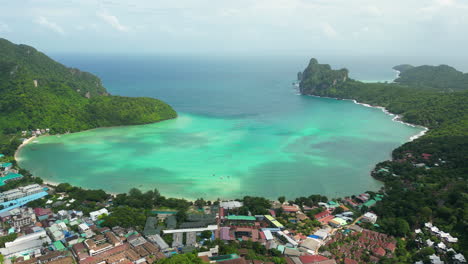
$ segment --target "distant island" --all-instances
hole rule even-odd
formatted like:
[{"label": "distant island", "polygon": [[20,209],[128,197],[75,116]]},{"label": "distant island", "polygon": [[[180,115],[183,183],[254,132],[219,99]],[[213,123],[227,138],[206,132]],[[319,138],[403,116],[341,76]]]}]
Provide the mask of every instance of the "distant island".
[{"label": "distant island", "polygon": [[[92,74],[68,67],[56,62],[32,47],[25,45],[16,45],[5,39],[0,39],[0,113],[0,134],[9,135],[22,131],[29,131],[39,129],[47,129],[51,133],[75,132],[105,126],[135,125],[151,123],[177,117],[177,113],[167,104],[157,99],[140,97],[136,98],[110,95],[104,87],[100,79]],[[0,144],[5,144],[5,136],[0,137]]]}]

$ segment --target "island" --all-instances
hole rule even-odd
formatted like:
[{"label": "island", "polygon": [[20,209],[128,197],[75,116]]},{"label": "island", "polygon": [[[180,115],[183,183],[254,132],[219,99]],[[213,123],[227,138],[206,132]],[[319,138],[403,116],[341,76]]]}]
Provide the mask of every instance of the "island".
[{"label": "island", "polygon": [[31,136],[31,131],[52,134],[74,132],[100,127],[144,124],[157,122],[177,117],[177,113],[167,104],[159,100],[151,98],[115,96],[108,93],[99,78],[90,73],[67,67],[53,60],[32,47],[25,45],[16,45],[5,39],[0,39],[0,146],[8,150],[6,154],[11,154],[13,148],[5,145],[18,145],[18,140],[12,140],[18,132],[24,131],[23,136]]},{"label": "island", "polygon": [[[221,263],[302,263],[405,263],[442,262],[465,263],[468,245],[467,197],[468,153],[468,87],[456,88],[460,79],[444,75],[447,81],[443,87],[426,81],[427,77],[421,77],[420,86],[409,83],[364,83],[350,78],[348,69],[333,70],[331,66],[312,59],[306,69],[297,75],[302,96],[317,96],[348,100],[370,107],[378,107],[395,116],[394,120],[428,128],[427,133],[394,150],[391,159],[377,164],[370,174],[385,183],[383,189],[333,199],[315,194],[286,198],[279,193],[275,201],[260,197],[244,196],[237,199],[208,201],[201,197],[193,201],[162,196],[158,189],[143,192],[135,188],[121,194],[109,194],[102,190],[89,190],[63,183],[54,186],[45,184],[41,179],[18,167],[12,155],[16,149],[16,139],[34,134],[73,132],[103,126],[141,124],[177,117],[175,111],[163,102],[148,98],[129,98],[108,95],[97,77],[56,63],[32,48],[3,40],[0,49],[0,100],[2,128],[0,151],[0,215],[3,233],[0,239],[0,261],[19,263]],[[419,73],[410,71],[414,68],[402,71],[410,79],[418,79]]]}]

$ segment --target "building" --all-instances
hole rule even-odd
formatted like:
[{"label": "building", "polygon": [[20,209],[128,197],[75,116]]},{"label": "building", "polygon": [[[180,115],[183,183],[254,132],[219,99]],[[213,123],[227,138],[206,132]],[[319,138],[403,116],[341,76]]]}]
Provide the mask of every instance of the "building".
[{"label": "building", "polygon": [[47,219],[54,214],[50,208],[43,209],[45,208],[36,208],[35,207],[34,212],[36,215],[38,221],[42,221]]},{"label": "building", "polygon": [[377,219],[377,215],[373,213],[369,212],[365,213],[363,217],[360,219],[364,222],[368,222],[374,224],[376,223]]},{"label": "building", "polygon": [[102,208],[102,209],[96,211],[90,212],[90,216],[92,220],[93,221],[97,221],[99,217],[99,216],[104,215],[108,215],[109,213],[107,209],[106,208]]},{"label": "building", "polygon": [[340,226],[345,226],[347,224],[346,220],[345,220],[341,218],[337,217],[335,218],[334,218],[328,222],[329,225],[334,227],[337,228],[342,227]]},{"label": "building", "polygon": [[6,257],[4,258],[9,258],[36,254],[40,254],[40,250],[44,244],[50,244],[51,242],[50,238],[49,238],[44,230],[19,237],[13,241],[5,243],[5,247],[0,249],[0,253]]},{"label": "building", "polygon": [[220,207],[224,208],[226,210],[232,209],[239,208],[243,206],[243,203],[239,201],[222,201],[224,202],[220,202]]},{"label": "building", "polygon": [[41,186],[37,184],[33,184],[27,186],[21,187],[4,192],[0,194],[0,204],[4,208],[0,209],[0,213],[14,209],[24,205],[30,202],[41,198],[48,195]]},{"label": "building", "polygon": [[26,208],[28,209],[22,209],[20,213],[21,214],[15,215],[11,218],[11,223],[13,227],[18,228],[19,228],[33,224],[36,222],[36,216],[31,208]]},{"label": "building", "polygon": [[330,216],[331,212],[330,214],[330,211],[326,210],[324,211],[314,215],[314,218],[317,220],[323,219],[324,218]]},{"label": "building", "polygon": [[159,246],[160,250],[163,251],[169,248],[169,245],[162,239],[160,235],[152,235],[147,238],[152,242]]},{"label": "building", "polygon": [[60,223],[56,223],[47,228],[47,231],[54,241],[61,240],[65,238],[65,234],[64,232],[68,231],[68,229],[65,223],[61,222]]},{"label": "building", "polygon": [[307,251],[313,253],[311,254],[315,254],[320,246],[320,241],[317,240],[312,238],[307,238],[300,244],[300,248],[301,248]]},{"label": "building", "polygon": [[94,256],[104,252],[113,248],[113,246],[112,245],[108,243],[96,244],[93,240],[89,239],[88,239],[84,241],[84,245],[88,248],[89,254],[90,256]]}]

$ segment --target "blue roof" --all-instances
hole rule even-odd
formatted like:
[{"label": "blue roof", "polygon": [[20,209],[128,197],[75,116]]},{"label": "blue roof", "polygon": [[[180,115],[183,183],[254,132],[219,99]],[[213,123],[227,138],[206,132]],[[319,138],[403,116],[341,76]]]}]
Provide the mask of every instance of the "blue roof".
[{"label": "blue roof", "polygon": [[308,237],[312,238],[321,239],[321,237],[316,235],[309,235]]},{"label": "blue roof", "polygon": [[0,204],[4,206],[4,208],[0,210],[0,213],[22,206],[28,203],[29,202],[39,199],[49,194],[46,192],[41,192],[39,193],[33,194],[25,197],[19,198],[15,200],[8,201],[1,203]]}]

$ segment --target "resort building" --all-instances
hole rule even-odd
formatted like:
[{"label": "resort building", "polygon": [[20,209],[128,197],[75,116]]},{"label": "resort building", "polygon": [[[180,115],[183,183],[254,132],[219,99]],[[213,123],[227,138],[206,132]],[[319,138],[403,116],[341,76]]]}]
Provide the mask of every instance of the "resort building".
[{"label": "resort building", "polygon": [[102,208],[102,209],[96,211],[90,212],[90,216],[92,221],[94,221],[98,220],[98,217],[102,215],[108,215],[109,213],[107,209],[106,208]]}]

